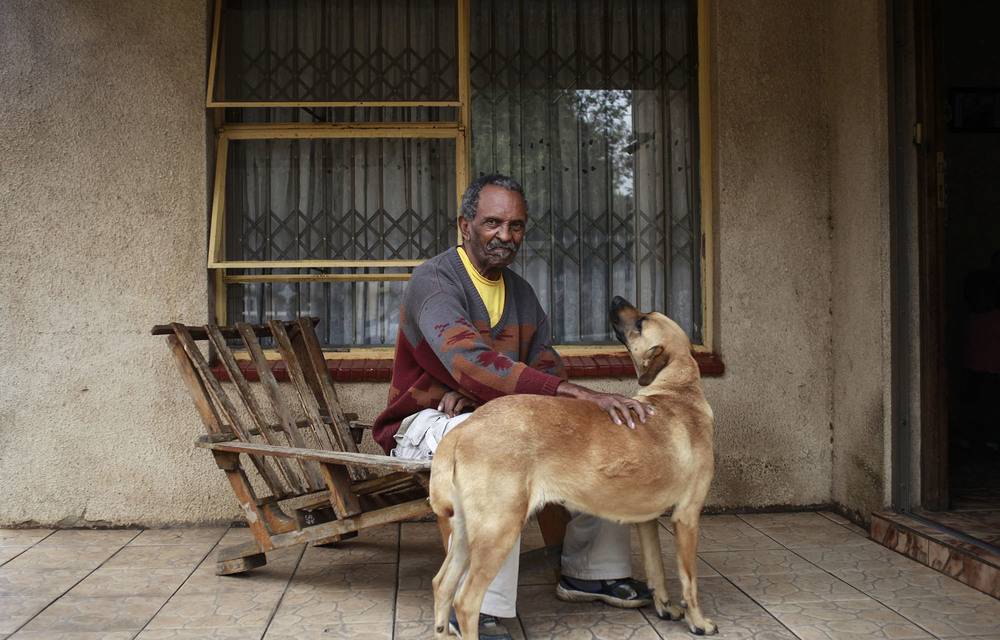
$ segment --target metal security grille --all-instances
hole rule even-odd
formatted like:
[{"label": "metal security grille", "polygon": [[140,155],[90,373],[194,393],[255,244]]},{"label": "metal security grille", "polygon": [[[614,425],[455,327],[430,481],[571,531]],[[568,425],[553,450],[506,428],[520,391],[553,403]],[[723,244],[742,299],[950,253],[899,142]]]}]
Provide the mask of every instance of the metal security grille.
[{"label": "metal security grille", "polygon": [[556,341],[563,344],[611,342],[606,311],[613,295],[626,296],[644,308],[664,310],[696,340],[700,340],[700,302],[697,239],[696,175],[693,160],[695,84],[691,33],[693,12],[686,0],[633,0],[629,2],[549,0],[536,2],[498,1],[472,4],[472,175],[496,172],[512,174],[524,183],[530,209],[527,239],[516,268],[531,282],[550,315]]},{"label": "metal security grille", "polygon": [[456,4],[454,0],[226,0],[223,4],[220,57],[214,79],[214,99],[223,102],[421,101],[455,101],[458,95]]},{"label": "metal security grille", "polygon": [[[665,310],[699,343],[702,335],[695,125],[694,13],[691,0],[528,0],[474,1],[465,15],[462,0],[304,1],[220,0],[217,10],[222,25],[213,52],[214,87],[208,106],[227,106],[220,150],[210,267],[220,269],[227,321],[260,322],[309,314],[323,318],[317,332],[326,347],[392,345],[398,328],[398,307],[410,266],[455,245],[456,201],[469,173],[506,172],[523,182],[529,201],[529,231],[515,267],[533,286],[550,317],[556,344],[602,344],[612,342],[605,313],[613,295],[623,295],[645,308]],[[461,39],[463,15],[471,49]]]}]

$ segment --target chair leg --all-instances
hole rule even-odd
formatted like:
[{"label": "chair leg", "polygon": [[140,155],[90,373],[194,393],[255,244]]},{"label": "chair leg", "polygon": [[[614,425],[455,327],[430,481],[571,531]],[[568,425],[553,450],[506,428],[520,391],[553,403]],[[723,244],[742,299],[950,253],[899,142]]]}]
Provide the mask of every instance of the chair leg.
[{"label": "chair leg", "polygon": [[358,531],[342,534],[330,536],[331,537],[318,540],[312,543],[312,546],[323,548],[335,548],[339,547],[341,542],[358,536]]},{"label": "chair leg", "polygon": [[216,575],[232,575],[242,573],[264,565],[266,564],[266,555],[260,552],[245,556],[222,560],[226,550],[222,550],[219,554],[220,558],[217,562],[216,567]]}]

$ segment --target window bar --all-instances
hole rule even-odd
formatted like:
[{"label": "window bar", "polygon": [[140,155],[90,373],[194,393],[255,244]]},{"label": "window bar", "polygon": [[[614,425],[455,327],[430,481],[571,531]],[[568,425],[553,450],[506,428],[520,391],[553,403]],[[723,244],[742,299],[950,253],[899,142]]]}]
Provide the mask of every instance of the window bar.
[{"label": "window bar", "polygon": [[[670,284],[672,280],[672,215],[672,147],[667,137],[660,146],[662,167],[663,211],[662,218],[668,222],[664,229],[664,246],[663,273],[666,284],[664,298],[665,311],[669,312],[673,295]],[[666,8],[660,3],[658,25],[661,43],[658,96],[661,103],[658,116],[661,120],[661,131],[670,132],[669,93],[667,84],[671,65],[668,53]]]}]

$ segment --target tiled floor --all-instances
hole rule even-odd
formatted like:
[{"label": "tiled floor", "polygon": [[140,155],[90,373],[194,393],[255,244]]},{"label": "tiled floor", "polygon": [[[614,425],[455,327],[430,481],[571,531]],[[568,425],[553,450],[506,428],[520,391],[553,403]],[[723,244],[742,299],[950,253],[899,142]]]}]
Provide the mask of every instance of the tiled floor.
[{"label": "tiled floor", "polygon": [[[239,577],[214,576],[214,548],[250,539],[245,528],[103,531],[0,530],[0,640],[322,639],[432,638],[432,596],[429,583],[443,556],[434,523],[408,523],[380,529],[335,548],[300,548],[270,554],[268,565]],[[851,639],[968,638],[1000,640],[1000,602],[866,539],[864,532],[834,514],[821,513],[708,516],[703,519],[698,569],[702,607],[720,627],[720,638],[759,639]],[[521,563],[520,619],[508,621],[516,637],[625,640],[691,638],[682,622],[660,621],[651,610],[624,611],[597,604],[566,604],[553,597],[553,572],[534,554]],[[669,573],[673,576],[673,540],[668,520],[660,530]],[[530,525],[524,535],[525,550],[541,546],[538,528]],[[680,584],[672,578],[668,587],[679,600]],[[637,555],[633,556],[637,577],[642,574]]]}]

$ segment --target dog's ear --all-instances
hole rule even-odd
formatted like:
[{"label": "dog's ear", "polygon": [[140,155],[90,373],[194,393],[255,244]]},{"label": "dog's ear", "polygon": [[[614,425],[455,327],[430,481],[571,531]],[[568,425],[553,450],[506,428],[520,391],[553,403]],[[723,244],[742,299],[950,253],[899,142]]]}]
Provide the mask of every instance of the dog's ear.
[{"label": "dog's ear", "polygon": [[639,386],[647,386],[654,380],[657,375],[669,362],[669,356],[661,345],[657,345],[647,350],[643,357],[640,374],[638,382]]}]

